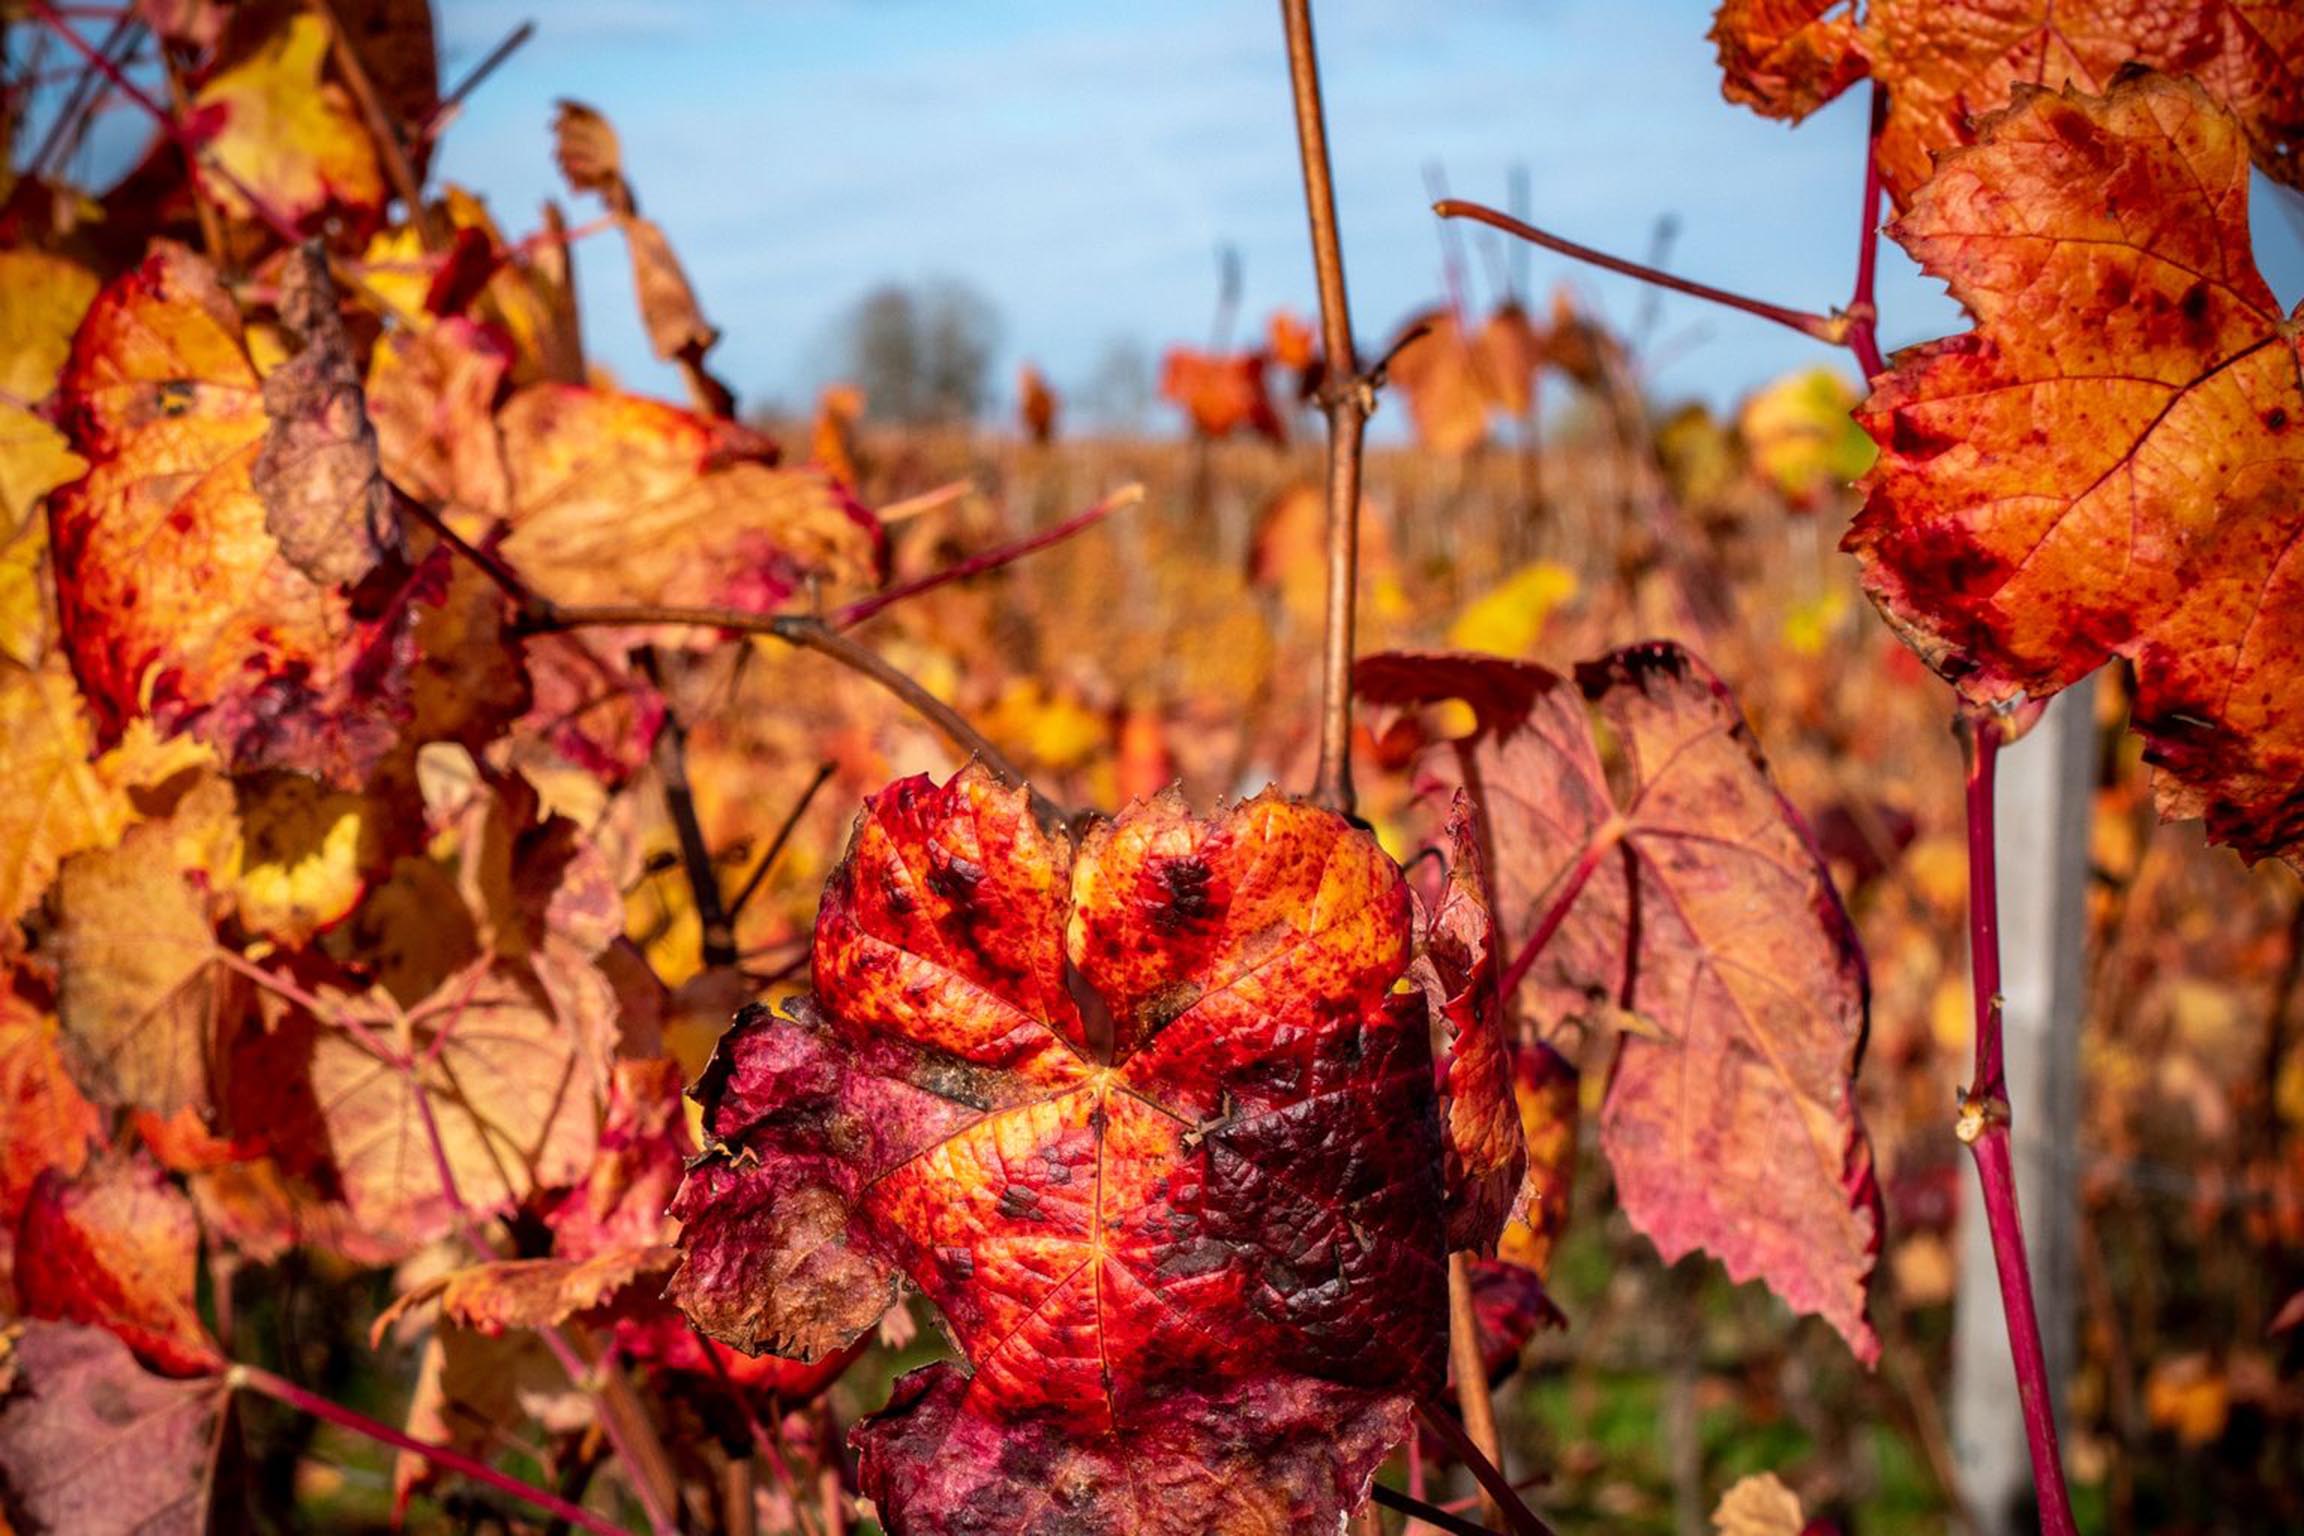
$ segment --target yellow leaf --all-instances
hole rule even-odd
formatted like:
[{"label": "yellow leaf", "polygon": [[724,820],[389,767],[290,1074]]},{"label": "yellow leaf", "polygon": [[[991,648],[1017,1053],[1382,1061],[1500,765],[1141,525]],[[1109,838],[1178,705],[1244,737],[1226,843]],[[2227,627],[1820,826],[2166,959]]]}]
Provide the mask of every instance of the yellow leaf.
[{"label": "yellow leaf", "polygon": [[1786,646],[1793,654],[1804,657],[1820,657],[1839,637],[1853,607],[1847,588],[1835,585],[1809,599],[1793,604],[1783,619],[1783,637]]},{"label": "yellow leaf", "polygon": [[100,286],[92,273],[60,257],[33,250],[0,250],[0,394],[25,405],[43,400],[54,390],[73,334]]},{"label": "yellow leaf", "polygon": [[320,79],[329,41],[326,24],[313,15],[296,14],[242,62],[214,76],[194,98],[194,119],[213,113],[221,119],[204,148],[204,157],[225,173],[203,177],[204,190],[231,216],[245,220],[257,215],[242,187],[259,196],[272,211],[299,225],[333,206],[356,212],[375,212],[384,202],[384,184],[373,147],[352,104],[338,86]]},{"label": "yellow leaf", "polygon": [[9,745],[0,769],[0,922],[13,922],[39,901],[64,859],[78,852],[113,847],[137,816],[129,791],[158,783],[209,758],[205,749],[187,740],[161,743],[143,722],[133,725],[117,748],[96,757],[92,729],[71,676],[57,663],[35,670],[0,663],[0,738]]},{"label": "yellow leaf", "polygon": [[1451,626],[1447,638],[1453,648],[1517,658],[1532,654],[1551,615],[1577,597],[1580,583],[1574,570],[1558,562],[1542,560],[1526,565],[1465,607]]},{"label": "yellow leaf", "polygon": [[1739,423],[1757,470],[1796,505],[1806,506],[1833,489],[1849,485],[1871,467],[1876,445],[1850,415],[1858,400],[1857,390],[1833,368],[1815,367],[1783,376],[1746,400]]}]

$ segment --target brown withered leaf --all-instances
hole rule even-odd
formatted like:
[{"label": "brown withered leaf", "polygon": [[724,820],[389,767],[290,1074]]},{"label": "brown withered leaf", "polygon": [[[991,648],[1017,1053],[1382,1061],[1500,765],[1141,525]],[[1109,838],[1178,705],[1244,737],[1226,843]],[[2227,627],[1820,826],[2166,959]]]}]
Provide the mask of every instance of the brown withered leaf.
[{"label": "brown withered leaf", "polygon": [[1807,1525],[1798,1498],[1773,1473],[1766,1472],[1744,1476],[1723,1495],[1711,1516],[1715,1536],[1801,1536]]},{"label": "brown withered leaf", "polygon": [[563,99],[557,102],[553,123],[555,161],[572,190],[599,194],[617,216],[628,216],[634,211],[631,195],[623,175],[620,142],[612,124],[594,108],[575,100]]},{"label": "brown withered leaf", "polygon": [[606,1306],[648,1281],[650,1299],[678,1260],[677,1250],[668,1245],[630,1248],[608,1248],[585,1259],[551,1258],[497,1261],[453,1271],[401,1295],[377,1317],[371,1329],[372,1342],[378,1342],[396,1321],[416,1308],[437,1301],[442,1318],[493,1337],[511,1331],[549,1327]]},{"label": "brown withered leaf", "polygon": [[[1620,1010],[1650,1022],[1656,1035],[1621,1039],[1600,1128],[1625,1212],[1670,1262],[1697,1248],[1715,1255],[1736,1280],[1762,1279],[1793,1308],[1823,1316],[1868,1363],[1879,1347],[1864,1313],[1879,1239],[1879,1193],[1853,1087],[1867,1022],[1868,984],[1853,928],[1797,814],[1777,789],[1731,697],[1700,661],[1675,645],[1652,642],[1579,666],[1575,686],[1540,667],[1479,656],[1392,654],[1359,660],[1355,685],[1371,700],[1400,704],[1462,697],[1480,718],[1475,736],[1435,753],[1435,767],[1463,779],[1479,798],[1498,857],[1496,884],[1505,930],[1520,945],[1554,912],[1557,925],[1528,974],[1539,1019],[1605,1021]],[[1604,765],[1586,703],[1605,727],[1622,771],[1614,780]]]},{"label": "brown withered leaf", "polygon": [[153,1166],[140,1158],[108,1156],[72,1176],[53,1168],[36,1179],[16,1231],[14,1281],[25,1312],[32,1317],[100,1326],[113,1332],[152,1368],[177,1376],[207,1374],[222,1368],[223,1356],[199,1318],[194,1302],[200,1234],[190,1201]]},{"label": "brown withered leaf", "polygon": [[1424,333],[1401,346],[1391,362],[1387,375],[1406,401],[1418,443],[1432,453],[1456,456],[1478,447],[1487,438],[1488,392],[1483,386],[1473,348],[1451,310],[1443,307],[1414,317],[1403,325],[1402,334],[1422,325]]},{"label": "brown withered leaf", "polygon": [[143,1371],[120,1340],[100,1329],[33,1320],[0,1325],[0,1510],[22,1536],[221,1536],[247,1529],[244,1502],[218,1465],[233,1442],[229,1390],[219,1377],[172,1380]]},{"label": "brown withered leaf", "polygon": [[291,250],[283,262],[278,309],[284,325],[301,342],[299,349],[262,379],[262,397],[269,424],[250,479],[265,505],[265,524],[284,558],[316,583],[355,584],[403,549],[400,525],[380,465],[376,434],[368,419],[358,370],[341,317],[325,253],[314,241]]}]

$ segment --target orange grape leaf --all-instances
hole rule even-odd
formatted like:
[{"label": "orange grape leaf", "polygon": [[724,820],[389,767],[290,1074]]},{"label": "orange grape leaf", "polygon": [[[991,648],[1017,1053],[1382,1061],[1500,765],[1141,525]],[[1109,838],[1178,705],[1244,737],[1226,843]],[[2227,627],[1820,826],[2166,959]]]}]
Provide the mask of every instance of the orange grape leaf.
[{"label": "orange grape leaf", "polygon": [[75,447],[93,467],[50,499],[53,551],[64,640],[107,744],[137,718],[149,718],[165,734],[189,733],[219,748],[231,768],[290,767],[347,785],[359,783],[397,741],[411,647],[404,603],[371,613],[334,585],[314,582],[292,564],[267,526],[267,510],[251,479],[269,424],[237,312],[205,261],[165,242],[99,296],[79,331],[61,386]]},{"label": "orange grape leaf", "polygon": [[1546,340],[1524,307],[1511,299],[1500,303],[1484,322],[1472,342],[1481,384],[1488,394],[1490,407],[1514,419],[1529,417],[1535,406],[1536,373],[1546,359]]},{"label": "orange grape leaf", "polygon": [[258,216],[250,194],[297,228],[316,230],[330,214],[364,226],[380,214],[387,193],[374,147],[351,100],[340,86],[320,78],[329,47],[328,25],[315,15],[295,12],[247,56],[211,77],[195,95],[186,124],[203,143],[203,156],[223,173],[202,177],[203,190],[230,216],[244,221]]},{"label": "orange grape leaf", "polygon": [[[874,585],[884,573],[885,539],[877,520],[820,470],[774,468],[774,446],[750,430],[643,398],[571,386],[534,385],[514,397],[500,412],[512,496],[503,554],[546,598],[563,603],[636,602],[735,607],[752,612],[772,612],[811,576],[850,586]],[[712,634],[691,629],[672,632],[679,644],[710,644]]]},{"label": "orange grape leaf", "polygon": [[220,1028],[242,1002],[242,987],[219,960],[212,910],[216,900],[187,880],[176,825],[162,820],[136,826],[115,847],[82,853],[65,862],[58,887],[55,943],[60,974],[59,1014],[77,1081],[100,1103],[136,1106],[166,1117],[188,1106],[205,1111],[212,1100]]},{"label": "orange grape leaf", "polygon": [[1974,701],[2000,703],[2052,695],[2119,655],[2136,667],[2134,723],[2158,767],[2163,814],[2205,817],[2210,835],[2253,857],[2295,854],[2304,826],[2304,718],[2290,705],[2303,661],[2304,398],[2295,329],[2249,259],[2247,148],[2239,125],[2196,85],[2151,75],[2121,83],[2105,98],[2031,91],[1981,128],[1978,145],[1952,154],[1891,232],[1977,317],[1973,331],[1902,352],[1860,413],[1881,454],[1863,485],[1869,499],[1847,536],[1873,600],[1918,654]]},{"label": "orange grape leaf", "polygon": [[[1731,697],[1702,664],[1677,646],[1655,642],[1579,666],[1575,685],[1538,666],[1475,656],[1392,653],[1356,663],[1356,687],[1374,701],[1400,704],[1462,698],[1480,721],[1475,737],[1443,749],[1478,795],[1497,857],[1498,909],[1515,944],[1526,943],[1556,909],[1562,913],[1529,972],[1539,1018],[1604,1020],[1619,1010],[1650,1022],[1657,1035],[1622,1038],[1602,1111],[1601,1137],[1625,1212],[1671,1262],[1698,1248],[1715,1255],[1736,1280],[1762,1279],[1793,1308],[1823,1316],[1868,1363],[1879,1348],[1864,1311],[1879,1240],[1879,1194],[1853,1088],[1867,1020],[1867,981],[1853,929],[1797,814],[1779,792]],[[1615,780],[1602,760],[1587,701],[1622,759]]]},{"label": "orange grape leaf", "polygon": [[1431,452],[1450,456],[1463,454],[1482,444],[1487,435],[1488,394],[1471,344],[1451,311],[1441,308],[1413,318],[1403,326],[1403,332],[1422,324],[1426,333],[1403,346],[1390,363],[1387,376],[1405,398],[1418,443]]},{"label": "orange grape leaf", "polygon": [[1028,362],[1020,366],[1018,377],[1019,424],[1027,441],[1044,446],[1053,441],[1056,433],[1060,403],[1052,386],[1036,366]]},{"label": "orange grape leaf", "polygon": [[301,343],[299,350],[263,377],[262,398],[270,425],[250,478],[266,506],[266,527],[287,560],[315,584],[354,584],[401,551],[401,529],[380,465],[376,433],[367,416],[358,368],[337,305],[325,255],[316,242],[289,251],[282,265],[278,309],[285,326]]},{"label": "orange grape leaf", "polygon": [[100,1326],[112,1331],[152,1368],[180,1377],[221,1370],[223,1356],[199,1318],[194,1301],[200,1234],[190,1201],[155,1168],[140,1159],[107,1158],[72,1176],[54,1168],[35,1181],[17,1228],[14,1282],[28,1316]]},{"label": "orange grape leaf", "polygon": [[218,1472],[218,1460],[232,1433],[230,1390],[219,1377],[172,1380],[145,1372],[116,1337],[100,1329],[34,1321],[0,1324],[0,1510],[21,1524],[22,1536],[148,1536],[249,1528],[229,1514],[237,1501]]},{"label": "orange grape leaf", "polygon": [[1300,375],[1310,370],[1318,358],[1318,345],[1310,324],[1298,315],[1286,310],[1275,310],[1270,316],[1267,327],[1267,351],[1277,365]]},{"label": "orange grape leaf", "polygon": [[502,439],[492,425],[496,404],[512,362],[511,348],[498,332],[457,316],[449,316],[420,331],[394,330],[379,341],[372,354],[365,397],[378,440],[381,462],[393,483],[421,501],[452,511],[500,515],[510,500]]},{"label": "orange grape leaf", "polygon": [[1443,892],[1428,910],[1419,909],[1420,951],[1409,973],[1453,1039],[1442,1080],[1449,1247],[1483,1254],[1492,1253],[1520,1195],[1527,1168],[1527,1145],[1520,1130],[1498,984],[1499,972],[1479,842],[1470,799],[1460,792],[1450,809],[1446,830],[1447,874]]},{"label": "orange grape leaf", "polygon": [[1529,1270],[1540,1278],[1546,1276],[1572,1207],[1580,1111],[1580,1078],[1575,1066],[1550,1045],[1540,1042],[1514,1044],[1511,1057],[1513,1093],[1527,1150],[1527,1173],[1522,1198],[1497,1245],[1497,1257]]},{"label": "orange grape leaf", "polygon": [[1169,348],[1162,358],[1160,396],[1184,410],[1198,436],[1220,440],[1242,430],[1254,432],[1275,443],[1286,442],[1286,425],[1274,409],[1267,386],[1267,359],[1260,353],[1210,354],[1179,346]]},{"label": "orange grape leaf", "polygon": [[12,984],[0,991],[0,1123],[8,1128],[0,1140],[0,1242],[12,1233],[36,1179],[51,1168],[67,1178],[77,1175],[87,1162],[90,1146],[101,1134],[101,1121],[66,1071],[56,1019]]},{"label": "orange grape leaf", "polygon": [[1334,814],[1270,793],[1198,821],[1172,792],[1072,837],[1036,825],[1025,794],[972,767],[944,785],[905,779],[869,800],[818,914],[813,973],[819,996],[781,1020],[747,1009],[697,1086],[707,1141],[673,1208],[684,1224],[672,1297],[713,1334],[807,1358],[842,1346],[873,1324],[905,1275],[936,1305],[966,1358],[906,1376],[887,1408],[857,1428],[862,1486],[895,1536],[1028,1527],[1050,1518],[1083,1535],[1335,1530],[1405,1426],[1409,1402],[1441,1381],[1443,1206],[1427,1010],[1414,992],[1392,993],[1411,959],[1409,890],[1372,838]]},{"label": "orange grape leaf", "polygon": [[2257,162],[2268,175],[2304,187],[2304,10],[2289,0],[1866,0],[1858,36],[1850,0],[1723,0],[1714,27],[1727,96],[1769,116],[1799,119],[1868,72],[1887,92],[1887,114],[1877,146],[1878,165],[1897,207],[1908,206],[1941,155],[1974,142],[1982,120],[2010,104],[2022,88],[2104,90],[2131,64],[2194,78],[2242,120]]},{"label": "orange grape leaf", "polygon": [[1866,62],[1859,49],[1854,0],[1722,0],[1710,36],[1717,47],[1725,97],[1767,116],[1798,120],[1832,100],[1866,72]]},{"label": "orange grape leaf", "polygon": [[1881,170],[1899,206],[1905,206],[1930,175],[1935,158],[1973,140],[1977,121],[2014,102],[2021,87],[2102,91],[2131,63],[2194,78],[2242,120],[2260,167],[2292,185],[2304,185],[2304,9],[2283,0],[1869,0],[1862,43],[1873,73],[1889,91],[1890,112],[1877,149]]}]

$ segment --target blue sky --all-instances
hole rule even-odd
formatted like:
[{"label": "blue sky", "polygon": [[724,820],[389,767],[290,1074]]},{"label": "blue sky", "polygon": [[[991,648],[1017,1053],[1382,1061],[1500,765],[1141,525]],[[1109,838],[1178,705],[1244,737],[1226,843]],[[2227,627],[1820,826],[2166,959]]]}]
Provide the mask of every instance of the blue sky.
[{"label": "blue sky", "polygon": [[[1220,243],[1240,250],[1251,322],[1276,304],[1310,312],[1313,288],[1276,5],[1255,0],[1160,0],[1134,5],[968,0],[440,0],[444,72],[451,80],[522,19],[536,18],[539,35],[479,91],[449,136],[439,169],[484,194],[509,229],[531,229],[541,199],[566,196],[551,165],[548,125],[556,97],[587,100],[616,123],[644,210],[667,227],[723,340],[719,368],[747,402],[804,403],[832,365],[830,337],[848,306],[877,283],[955,276],[987,294],[1005,321],[1000,383],[1029,356],[1063,388],[1083,384],[1113,338],[1133,337],[1149,350],[1207,333]],[[1814,310],[1845,299],[1853,272],[1864,106],[1858,90],[1794,130],[1722,102],[1703,0],[1321,0],[1316,9],[1353,309],[1365,344],[1441,292],[1439,246],[1425,196],[1424,167],[1439,163],[1454,194],[1502,203],[1511,166],[1526,166],[1536,222],[1590,245],[1640,255],[1660,214],[1678,218],[1674,270]],[[1656,324],[1656,390],[1724,403],[1786,368],[1836,355],[1768,324],[1671,297]],[[619,249],[596,241],[578,256],[590,348],[633,387],[678,393],[641,338]],[[1884,339],[1891,347],[1954,329],[1955,309],[1889,245],[1881,285]],[[2292,304],[2304,286],[2304,244],[2267,195],[2256,198],[2259,251],[2275,288]],[[1640,311],[1638,286],[1534,252],[1537,293],[1566,277],[1621,325]],[[1470,258],[1474,295],[1491,293],[1477,245]]]}]

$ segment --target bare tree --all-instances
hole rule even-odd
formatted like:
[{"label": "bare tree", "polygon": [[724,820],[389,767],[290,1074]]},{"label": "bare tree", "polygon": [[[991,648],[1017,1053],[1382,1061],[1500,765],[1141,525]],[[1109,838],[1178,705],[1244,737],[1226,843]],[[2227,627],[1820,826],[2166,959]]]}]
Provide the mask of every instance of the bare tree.
[{"label": "bare tree", "polygon": [[973,289],[950,279],[914,286],[883,284],[858,301],[843,328],[843,373],[863,391],[872,416],[907,424],[971,420],[990,401],[990,370],[999,335],[999,320],[991,304]]}]

